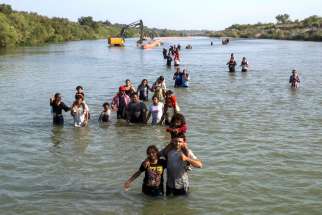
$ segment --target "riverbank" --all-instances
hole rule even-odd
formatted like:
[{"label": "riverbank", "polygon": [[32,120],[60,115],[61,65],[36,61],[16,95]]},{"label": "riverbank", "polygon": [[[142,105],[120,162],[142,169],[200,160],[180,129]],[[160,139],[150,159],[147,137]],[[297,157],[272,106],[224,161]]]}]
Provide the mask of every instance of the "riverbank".
[{"label": "riverbank", "polygon": [[276,23],[258,23],[253,25],[249,24],[242,24],[244,25],[236,24],[231,26],[221,31],[217,31],[209,33],[209,37],[222,37],[245,38],[267,39],[290,40],[317,41],[322,41],[322,17],[316,16],[312,16],[305,19],[292,21],[287,19],[279,21]]},{"label": "riverbank", "polygon": [[[107,20],[105,21],[94,21],[91,16],[84,17],[80,17],[77,22],[72,22],[65,18],[59,18],[57,17],[51,18],[37,14],[32,12],[14,11],[10,5],[0,4],[0,48],[7,48],[21,46],[31,46],[40,45],[48,43],[53,43],[70,41],[102,39],[118,35],[125,24],[119,24],[117,23],[113,24]],[[176,31],[174,30],[150,28],[144,27],[145,32],[153,32],[155,36],[184,36],[187,34],[183,31]],[[138,29],[128,28],[125,33],[125,37],[138,37],[139,35]]]}]

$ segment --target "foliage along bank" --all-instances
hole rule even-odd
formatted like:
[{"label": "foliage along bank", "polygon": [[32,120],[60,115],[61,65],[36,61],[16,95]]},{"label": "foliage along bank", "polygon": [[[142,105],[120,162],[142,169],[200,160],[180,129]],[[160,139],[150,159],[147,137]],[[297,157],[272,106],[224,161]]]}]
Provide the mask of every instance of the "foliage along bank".
[{"label": "foliage along bank", "polygon": [[[51,42],[60,42],[78,40],[99,39],[106,38],[110,36],[117,36],[120,32],[121,28],[125,26],[124,24],[113,24],[108,21],[94,21],[91,16],[78,18],[78,22],[72,22],[65,18],[59,18],[57,17],[51,18],[33,13],[17,11],[13,10],[10,5],[4,4],[0,4],[0,48],[20,46],[27,46],[38,45]],[[182,32],[164,29],[154,29],[149,30],[154,30],[156,36],[185,36]],[[137,29],[128,29],[125,34],[126,37],[135,37],[139,34]]]},{"label": "foliage along bank", "polygon": [[211,32],[208,36],[215,37],[223,37],[246,38],[256,38],[271,39],[294,40],[319,41],[322,41],[322,17],[316,16],[311,16],[305,19],[301,20],[290,20],[290,17],[287,13],[276,16],[277,23],[258,23],[253,25],[247,24],[242,25],[236,24],[229,27],[222,31]]}]

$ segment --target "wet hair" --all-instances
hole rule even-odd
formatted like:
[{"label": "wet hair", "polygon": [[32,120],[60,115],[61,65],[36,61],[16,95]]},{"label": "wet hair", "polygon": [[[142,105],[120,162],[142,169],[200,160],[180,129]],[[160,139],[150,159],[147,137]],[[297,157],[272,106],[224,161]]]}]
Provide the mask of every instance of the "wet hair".
[{"label": "wet hair", "polygon": [[156,98],[159,100],[161,99],[157,98],[159,97],[155,95],[152,97],[152,101],[155,97]]},{"label": "wet hair", "polygon": [[164,81],[164,76],[160,76],[158,80],[163,81]]},{"label": "wet hair", "polygon": [[159,152],[158,148],[154,145],[149,145],[146,150],[146,153],[147,155],[150,150],[154,150],[158,153],[156,154],[159,154]]},{"label": "wet hair", "polygon": [[54,96],[55,99],[61,97],[61,94],[60,93],[56,93]]},{"label": "wet hair", "polygon": [[186,141],[186,137],[184,133],[179,133],[172,139],[183,138],[184,140],[185,141]]},{"label": "wet hair", "polygon": [[79,89],[84,90],[82,86],[80,85],[76,87],[77,92]]},{"label": "wet hair", "polygon": [[108,102],[104,102],[106,103],[103,103],[102,107],[108,106],[109,108],[110,104]]},{"label": "wet hair", "polygon": [[179,113],[175,113],[171,119],[171,120],[170,124],[173,125],[175,125],[176,121],[180,121],[183,125],[184,124],[186,123],[185,116],[184,118],[183,114]]},{"label": "wet hair", "polygon": [[146,81],[147,82],[149,81],[146,79],[144,79],[141,81],[141,85],[140,83],[139,87],[142,86],[144,85],[142,84]]},{"label": "wet hair", "polygon": [[137,96],[138,96],[138,93],[137,92],[133,92],[130,96],[130,97]]},{"label": "wet hair", "polygon": [[126,84],[126,82],[130,82],[131,84],[131,80],[130,79],[126,79],[125,82]]},{"label": "wet hair", "polygon": [[173,91],[169,90],[167,90],[166,93],[166,95],[172,95],[173,93]]}]

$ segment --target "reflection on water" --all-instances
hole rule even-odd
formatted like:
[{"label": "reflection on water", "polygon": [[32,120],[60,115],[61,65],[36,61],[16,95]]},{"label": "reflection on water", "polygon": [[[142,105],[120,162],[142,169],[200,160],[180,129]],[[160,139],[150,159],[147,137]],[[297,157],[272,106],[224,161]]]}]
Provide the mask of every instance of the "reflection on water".
[{"label": "reflection on water", "polygon": [[52,143],[55,147],[56,146],[63,143],[62,134],[63,136],[64,130],[63,126],[53,126],[52,131],[51,140],[52,138]]},{"label": "reflection on water", "polygon": [[[194,48],[190,50],[181,49],[182,68],[187,67],[192,79],[188,89],[173,89],[173,67],[167,68],[162,57],[162,47],[146,51],[135,47],[135,40],[128,39],[125,48],[108,48],[105,41],[82,41],[11,50],[0,53],[0,122],[0,155],[1,181],[0,212],[15,214],[224,214],[320,214],[322,210],[321,171],[322,155],[321,143],[322,123],[322,98],[321,71],[315,68],[322,68],[322,43],[261,40],[235,40],[226,46],[221,46],[220,41],[207,38],[182,39],[174,41],[184,47],[190,43]],[[118,121],[113,111],[110,125],[100,125],[97,120],[104,101],[110,101],[120,85],[130,78],[136,87],[144,77],[152,84],[160,74],[164,76],[168,88],[174,91],[189,128],[187,135],[189,147],[205,164],[205,169],[194,169],[190,172],[192,193],[187,198],[175,198],[151,199],[141,194],[142,175],[134,182],[130,191],[125,194],[122,190],[123,182],[137,170],[146,156],[147,145],[156,144],[160,149],[169,143],[169,135],[162,126],[147,126],[129,125],[124,121]],[[56,92],[62,93],[66,104],[71,105],[74,100],[74,90],[76,85],[83,85],[92,118],[87,128],[74,128],[72,118],[69,113],[64,113],[65,127],[52,127],[48,102],[49,96]],[[238,63],[244,55],[251,63],[251,70],[246,73],[229,73],[225,62],[233,52]],[[291,89],[287,82],[293,67],[300,71],[301,84],[299,89]],[[214,46],[210,46],[210,40],[214,40]]]},{"label": "reflection on water", "polygon": [[148,200],[147,196],[145,202],[144,200],[142,211],[139,213],[143,215],[158,214],[178,214],[183,213],[188,215],[192,215],[199,214],[197,210],[190,207],[188,201],[189,200],[185,197],[179,197],[173,198],[166,197],[163,199],[155,199],[149,198]]}]

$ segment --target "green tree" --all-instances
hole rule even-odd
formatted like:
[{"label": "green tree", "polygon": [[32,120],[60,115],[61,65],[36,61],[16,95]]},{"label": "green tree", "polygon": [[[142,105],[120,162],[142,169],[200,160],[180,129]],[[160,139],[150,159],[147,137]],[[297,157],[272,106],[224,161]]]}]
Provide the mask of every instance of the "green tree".
[{"label": "green tree", "polygon": [[320,27],[322,24],[322,17],[321,17],[314,15],[315,16],[311,16],[303,20],[304,25],[310,27]]},{"label": "green tree", "polygon": [[290,21],[289,17],[290,18],[291,17],[287,14],[281,14],[279,15],[278,15],[275,17],[278,23],[280,23],[284,24]]},{"label": "green tree", "polygon": [[0,12],[4,13],[5,14],[9,14],[13,12],[13,11],[10,5],[4,4],[0,4]]},{"label": "green tree", "polygon": [[82,17],[78,18],[78,22],[80,25],[84,25],[91,26],[94,24],[94,21],[92,17],[90,16],[86,16],[88,17]]},{"label": "green tree", "polygon": [[17,33],[14,28],[14,27],[10,25],[9,21],[6,17],[5,15],[0,13],[0,47],[7,47],[14,46],[16,45],[17,37]]}]

